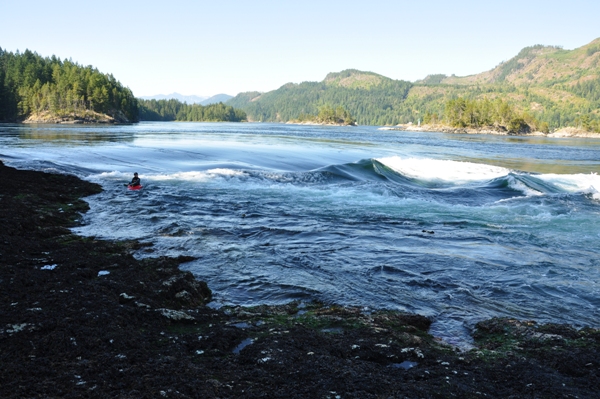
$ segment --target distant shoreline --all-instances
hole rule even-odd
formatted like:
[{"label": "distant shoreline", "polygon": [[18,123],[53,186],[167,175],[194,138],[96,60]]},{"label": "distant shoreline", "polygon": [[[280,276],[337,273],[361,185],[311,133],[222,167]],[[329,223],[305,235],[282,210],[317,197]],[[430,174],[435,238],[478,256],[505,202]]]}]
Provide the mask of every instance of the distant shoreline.
[{"label": "distant shoreline", "polygon": [[320,126],[357,126],[357,124],[333,123],[316,122],[308,121],[304,122],[294,121],[289,121],[284,123],[287,124],[299,125]]},{"label": "distant shoreline", "polygon": [[411,123],[392,126],[380,127],[379,130],[398,131],[429,132],[437,132],[459,134],[486,134],[501,135],[524,136],[532,136],[556,138],[600,138],[600,133],[587,132],[580,129],[569,127],[563,128],[551,133],[536,132],[524,133],[511,133],[507,131],[489,128],[456,128],[440,124],[431,124],[415,125]]}]

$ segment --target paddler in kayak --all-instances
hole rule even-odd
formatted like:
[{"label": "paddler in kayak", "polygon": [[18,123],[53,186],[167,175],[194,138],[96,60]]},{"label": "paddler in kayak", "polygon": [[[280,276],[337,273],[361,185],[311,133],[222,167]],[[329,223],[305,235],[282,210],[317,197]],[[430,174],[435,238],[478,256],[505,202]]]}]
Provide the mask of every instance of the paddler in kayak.
[{"label": "paddler in kayak", "polygon": [[137,172],[135,172],[132,181],[127,185],[130,187],[136,187],[141,186],[141,181],[139,177]]}]

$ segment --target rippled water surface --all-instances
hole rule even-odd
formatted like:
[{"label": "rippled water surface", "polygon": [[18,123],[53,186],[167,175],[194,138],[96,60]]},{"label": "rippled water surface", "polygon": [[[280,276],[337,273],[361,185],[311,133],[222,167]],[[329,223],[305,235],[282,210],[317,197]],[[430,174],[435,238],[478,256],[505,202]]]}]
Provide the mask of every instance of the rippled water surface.
[{"label": "rippled water surface", "polygon": [[[111,238],[134,238],[154,243],[152,253],[141,252],[136,256],[191,255],[198,259],[182,266],[208,282],[218,303],[252,304],[312,300],[367,307],[407,310],[431,316],[435,321],[431,331],[452,342],[464,342],[467,329],[480,319],[499,316],[597,326],[600,313],[600,139],[561,139],[378,131],[376,127],[322,127],[267,124],[145,123],[129,126],[0,126],[0,159],[14,167],[72,173],[103,185],[104,193],[88,198],[92,209],[84,217],[85,225],[75,230],[80,234]],[[141,192],[127,192],[123,186],[137,170],[145,187]]]}]

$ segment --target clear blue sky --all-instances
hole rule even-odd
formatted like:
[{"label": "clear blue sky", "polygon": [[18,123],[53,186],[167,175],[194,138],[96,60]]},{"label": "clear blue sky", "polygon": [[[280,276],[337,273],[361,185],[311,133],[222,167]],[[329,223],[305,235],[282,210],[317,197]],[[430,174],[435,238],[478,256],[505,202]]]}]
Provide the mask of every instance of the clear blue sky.
[{"label": "clear blue sky", "polygon": [[375,72],[391,78],[413,81],[435,73],[463,76],[485,71],[514,56],[524,47],[537,44],[558,45],[571,49],[582,46],[600,36],[600,0],[552,0],[456,1],[326,0],[286,1],[282,0],[222,1],[173,0],[166,2],[129,0],[92,2],[59,0],[49,1],[0,0],[0,47],[9,51],[30,49],[41,55],[68,58],[83,65],[93,65],[103,72],[112,74],[138,96],[177,92],[188,95],[236,94],[245,91],[269,91],[289,82],[320,81],[329,73],[351,68]]}]

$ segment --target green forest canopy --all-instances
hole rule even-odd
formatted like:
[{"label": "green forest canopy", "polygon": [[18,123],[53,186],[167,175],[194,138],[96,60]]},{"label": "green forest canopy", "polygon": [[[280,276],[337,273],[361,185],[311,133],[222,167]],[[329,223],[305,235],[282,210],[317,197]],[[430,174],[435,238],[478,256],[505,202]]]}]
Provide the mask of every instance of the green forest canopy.
[{"label": "green forest canopy", "polygon": [[346,109],[340,106],[334,109],[333,107],[328,104],[318,108],[318,115],[301,114],[297,120],[292,120],[292,122],[325,124],[342,125],[349,125],[353,126],[356,125],[356,121]]},{"label": "green forest canopy", "polygon": [[[545,133],[549,133],[549,125],[545,122],[540,122],[526,112],[520,112],[506,102],[499,98],[492,101],[486,98],[482,100],[471,100],[463,98],[457,98],[447,102],[445,106],[445,112],[442,121],[448,126],[462,128],[487,128],[514,133],[528,133],[532,131],[540,131]],[[424,117],[423,122],[435,124],[441,122],[437,115],[427,113]]]},{"label": "green forest canopy", "polygon": [[239,122],[246,120],[246,112],[221,103],[211,104],[204,106],[197,104],[191,104],[183,103],[175,99],[165,100],[148,100],[138,99],[140,120],[145,121],[219,121]]},{"label": "green forest canopy", "polygon": [[124,87],[111,74],[103,74],[91,66],[84,67],[69,60],[61,60],[54,56],[45,58],[28,50],[23,53],[12,53],[0,49],[0,120],[9,121],[23,120],[34,113],[48,112],[58,116],[69,115],[84,115],[87,110],[112,116],[116,121],[131,122],[138,120],[138,104],[136,99],[128,88]]}]

